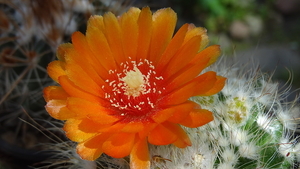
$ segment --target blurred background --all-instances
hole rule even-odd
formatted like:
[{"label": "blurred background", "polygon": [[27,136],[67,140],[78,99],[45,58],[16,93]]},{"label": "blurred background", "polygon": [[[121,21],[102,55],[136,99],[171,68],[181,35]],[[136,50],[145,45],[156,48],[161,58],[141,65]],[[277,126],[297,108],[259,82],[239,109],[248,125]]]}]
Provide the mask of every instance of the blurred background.
[{"label": "blurred background", "polygon": [[152,4],[158,8],[166,6],[170,6],[178,13],[179,19],[178,26],[186,22],[191,22],[198,26],[206,27],[212,44],[220,44],[225,56],[233,58],[235,64],[239,65],[250,66],[249,62],[260,65],[260,69],[271,74],[275,71],[273,78],[284,82],[293,77],[292,84],[299,88],[300,84],[300,70],[299,66],[300,62],[300,0],[245,0],[241,1],[237,0],[195,0],[191,1],[177,0],[162,0],[158,2],[148,2],[148,4]]},{"label": "blurred background", "polygon": [[[207,28],[211,44],[220,44],[225,58],[230,60],[230,64],[248,69],[259,67],[264,72],[280,83],[291,88],[291,96],[288,98],[292,101],[299,93],[296,89],[300,87],[300,0],[294,0],[158,0],[32,0],[0,0],[0,168],[10,169],[14,168],[49,168],[46,161],[52,153],[49,144],[61,142],[67,140],[60,131],[61,123],[52,119],[44,109],[45,102],[42,97],[42,88],[53,84],[46,72],[46,67],[49,62],[55,59],[55,52],[58,45],[69,41],[72,33],[78,30],[85,32],[86,22],[90,15],[103,13],[110,11],[118,15],[123,13],[131,6],[139,7],[150,6],[153,11],[165,7],[172,7],[178,16],[178,28],[186,22]],[[68,162],[62,160],[58,165],[63,165]]]}]

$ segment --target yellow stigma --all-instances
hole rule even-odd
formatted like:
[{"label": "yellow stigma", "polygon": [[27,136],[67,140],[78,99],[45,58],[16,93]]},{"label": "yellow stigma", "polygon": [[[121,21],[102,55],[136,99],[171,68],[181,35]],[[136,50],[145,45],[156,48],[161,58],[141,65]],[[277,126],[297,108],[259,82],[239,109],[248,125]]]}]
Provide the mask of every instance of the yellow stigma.
[{"label": "yellow stigma", "polygon": [[135,66],[133,69],[133,70],[128,71],[125,76],[121,80],[125,83],[126,89],[124,94],[130,96],[136,97],[140,95],[145,90],[144,87],[145,81],[143,75],[139,69]]}]

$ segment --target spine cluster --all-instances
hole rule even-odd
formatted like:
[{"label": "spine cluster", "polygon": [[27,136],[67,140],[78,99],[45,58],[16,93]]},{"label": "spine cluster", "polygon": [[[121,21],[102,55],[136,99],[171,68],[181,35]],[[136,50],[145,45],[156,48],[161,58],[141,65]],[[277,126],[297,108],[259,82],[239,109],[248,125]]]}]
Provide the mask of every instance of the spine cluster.
[{"label": "spine cluster", "polygon": [[[207,125],[199,128],[190,129],[186,128],[192,140],[193,145],[183,150],[171,146],[161,147],[152,147],[152,156],[158,156],[163,160],[157,161],[153,161],[153,168],[184,168],[231,169],[238,168],[249,169],[260,168],[269,169],[274,168],[287,169],[298,167],[299,159],[299,151],[300,145],[295,132],[297,130],[299,106],[294,102],[286,102],[287,91],[280,93],[278,84],[271,82],[259,72],[247,74],[238,73],[232,68],[227,71],[225,69],[221,70],[228,79],[227,83],[223,90],[218,94],[210,97],[195,97],[190,99],[200,104],[203,108],[213,110],[215,119]],[[222,67],[222,63],[219,63],[218,68]]]}]

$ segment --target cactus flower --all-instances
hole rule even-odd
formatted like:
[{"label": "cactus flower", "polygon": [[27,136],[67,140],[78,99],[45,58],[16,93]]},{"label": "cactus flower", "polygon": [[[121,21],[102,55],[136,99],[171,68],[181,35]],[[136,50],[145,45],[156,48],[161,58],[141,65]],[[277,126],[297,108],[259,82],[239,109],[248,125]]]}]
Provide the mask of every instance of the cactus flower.
[{"label": "cactus flower", "polygon": [[44,92],[44,97],[47,103],[45,107],[49,114],[54,118],[65,121],[63,129],[70,140],[78,142],[77,152],[84,160],[95,160],[103,153],[116,158],[130,156],[130,167],[133,169],[150,167],[150,158],[148,150],[148,143],[155,145],[165,145],[172,144],[181,148],[191,145],[191,141],[181,126],[195,128],[203,125],[213,120],[212,112],[203,108],[198,104],[188,99],[193,96],[209,96],[217,93],[223,88],[226,78],[217,75],[212,71],[201,74],[202,70],[215,62],[220,54],[220,49],[218,45],[207,46],[209,41],[205,29],[200,27],[196,27],[192,24],[185,24],[174,34],[177,17],[175,12],[169,8],[165,8],[152,13],[148,7],[140,9],[132,7],[125,13],[118,17],[109,12],[101,16],[91,16],[88,21],[86,35],[76,31],[72,36],[72,43],[61,44],[57,51],[57,60],[50,63],[47,69],[49,76],[60,85],[45,87]]}]

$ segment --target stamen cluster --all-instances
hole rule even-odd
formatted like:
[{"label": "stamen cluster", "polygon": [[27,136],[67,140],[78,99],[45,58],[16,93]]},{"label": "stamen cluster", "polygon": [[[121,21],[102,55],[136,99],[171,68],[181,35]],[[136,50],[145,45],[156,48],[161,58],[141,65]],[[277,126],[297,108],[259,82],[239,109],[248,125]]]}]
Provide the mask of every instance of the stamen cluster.
[{"label": "stamen cluster", "polygon": [[[138,62],[130,59],[130,60],[120,64],[119,70],[109,70],[109,74],[111,75],[112,79],[107,79],[104,81],[108,84],[109,88],[105,88],[104,84],[101,88],[105,91],[105,98],[108,99],[112,106],[117,108],[121,110],[128,110],[127,113],[136,115],[147,112],[151,109],[155,108],[155,101],[162,93],[166,89],[163,87],[161,88],[157,85],[162,82],[164,78],[158,75],[155,70],[155,66],[153,66],[152,62],[146,59],[140,59]],[[125,112],[120,115],[125,116]]]}]

